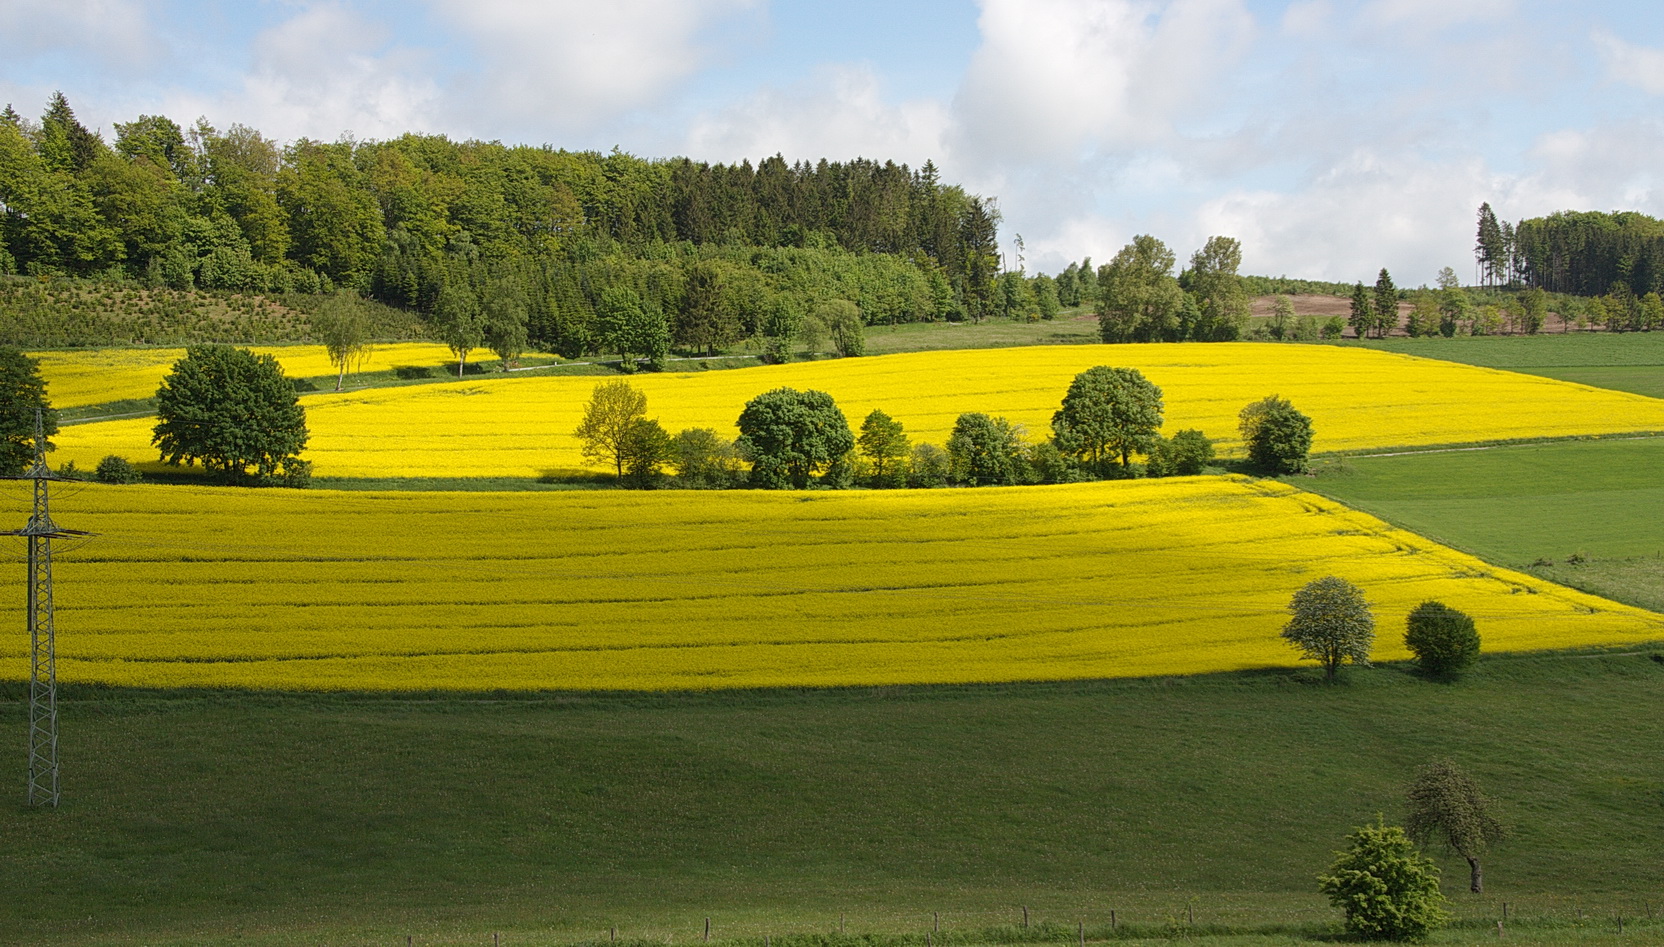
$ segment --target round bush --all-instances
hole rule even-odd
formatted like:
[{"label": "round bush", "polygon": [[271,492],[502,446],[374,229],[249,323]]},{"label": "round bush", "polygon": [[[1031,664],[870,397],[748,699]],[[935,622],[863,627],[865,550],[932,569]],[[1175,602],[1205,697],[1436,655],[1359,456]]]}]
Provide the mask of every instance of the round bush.
[{"label": "round bush", "polygon": [[108,455],[99,462],[95,469],[94,477],[99,482],[107,484],[131,484],[140,482],[142,476],[140,472],[132,463],[117,455]]},{"label": "round bush", "polygon": [[1464,613],[1448,607],[1437,601],[1426,601],[1408,615],[1405,643],[1425,671],[1433,674],[1446,675],[1458,673],[1470,667],[1477,661],[1481,643],[1472,618]]},{"label": "round bush", "polygon": [[1360,827],[1348,837],[1349,847],[1340,853],[1328,873],[1319,877],[1320,891],[1344,913],[1347,932],[1362,939],[1407,942],[1419,942],[1450,920],[1439,885],[1439,871],[1432,861],[1421,854],[1401,828],[1379,823]]}]

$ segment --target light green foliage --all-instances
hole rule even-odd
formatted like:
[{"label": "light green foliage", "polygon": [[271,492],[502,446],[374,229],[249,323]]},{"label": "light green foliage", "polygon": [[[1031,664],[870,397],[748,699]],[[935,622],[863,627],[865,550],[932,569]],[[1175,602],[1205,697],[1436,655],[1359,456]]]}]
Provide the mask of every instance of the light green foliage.
[{"label": "light green foliage", "polygon": [[813,318],[825,327],[834,347],[841,357],[855,357],[864,354],[865,346],[864,324],[860,310],[855,303],[841,298],[818,303],[813,312]]},{"label": "light green foliage", "polygon": [[338,371],[336,391],[342,390],[345,372],[356,369],[373,350],[369,321],[355,295],[338,292],[327,297],[311,317],[311,333],[325,348],[331,363]]},{"label": "light green foliage", "polygon": [[1419,853],[1401,828],[1380,823],[1362,826],[1348,836],[1348,848],[1338,853],[1327,874],[1319,876],[1319,890],[1329,898],[1331,904],[1344,913],[1347,932],[1363,939],[1408,942],[1419,942],[1450,920],[1439,886],[1439,871],[1432,861]]},{"label": "light green foliage", "polygon": [[590,399],[586,404],[584,416],[573,435],[580,440],[584,457],[594,463],[613,463],[618,481],[624,478],[627,444],[631,428],[635,421],[645,417],[647,401],[645,394],[624,380],[601,382],[595,386]]},{"label": "light green foliage", "polygon": [[1117,456],[1123,469],[1129,467],[1131,454],[1147,452],[1158,436],[1163,414],[1162,391],[1135,369],[1098,366],[1077,374],[1052,420],[1055,441],[1061,450],[1098,476],[1107,475],[1106,463]]},{"label": "light green foliage", "polygon": [[1341,316],[1332,316],[1323,322],[1320,332],[1323,340],[1336,340],[1341,338],[1344,331],[1345,323]]},{"label": "light green foliage", "polygon": [[1246,447],[1250,464],[1262,471],[1274,475],[1301,473],[1307,469],[1307,459],[1313,437],[1313,429],[1309,418],[1294,408],[1288,400],[1275,394],[1244,407],[1239,416],[1239,429]]},{"label": "light green foliage", "polygon": [[946,444],[951,480],[973,486],[1015,484],[1021,482],[1027,472],[1022,430],[1003,418],[994,418],[982,413],[961,413]]},{"label": "light green foliage", "polygon": [[1186,337],[1198,341],[1231,341],[1240,337],[1249,319],[1249,298],[1238,272],[1241,261],[1241,245],[1236,239],[1223,236],[1210,236],[1203,248],[1193,253],[1188,272],[1189,287],[1200,311],[1200,318]]},{"label": "light green foliage", "polygon": [[673,459],[673,440],[656,419],[635,416],[625,428],[620,443],[619,455],[622,462],[622,483],[635,489],[648,489],[657,485],[662,475],[663,467]]},{"label": "light green foliage", "polygon": [[1479,857],[1492,845],[1501,842],[1507,835],[1506,828],[1493,816],[1494,805],[1479,789],[1474,780],[1449,759],[1441,759],[1428,764],[1419,770],[1407,793],[1407,835],[1422,845],[1438,838],[1470,864],[1470,891],[1474,894],[1483,894],[1483,874]]},{"label": "light green foliage", "polygon": [[1368,664],[1374,637],[1374,618],[1360,588],[1341,578],[1330,576],[1312,581],[1296,592],[1288,608],[1292,616],[1281,633],[1282,637],[1301,652],[1302,658],[1316,661],[1323,667],[1326,679],[1333,681],[1342,663]]},{"label": "light green foliage", "polygon": [[[48,402],[45,384],[40,375],[37,361],[12,348],[0,348],[0,476],[18,476],[32,463],[36,452],[36,421],[39,414],[47,438],[58,432],[57,415]],[[48,439],[46,450],[53,447]]]},{"label": "light green foliage", "polygon": [[[1517,299],[1517,327],[1523,334],[1534,335],[1541,331],[1547,319],[1547,294],[1540,288],[1532,287],[1520,293]],[[1660,324],[1664,324],[1664,303],[1660,302],[1657,293],[1651,293],[1642,301],[1644,310],[1650,305],[1657,309]],[[1656,327],[1649,318],[1647,328]],[[1648,299],[1653,300],[1649,305]]]},{"label": "light green foliage", "polygon": [[741,461],[733,443],[723,438],[710,428],[684,429],[674,437],[671,447],[671,462],[677,467],[676,480],[679,486],[697,489],[722,489],[738,486],[743,480]]},{"label": "light green foliage", "polygon": [[1290,335],[1295,319],[1295,309],[1292,301],[1287,295],[1277,295],[1273,302],[1273,312],[1267,323],[1267,328],[1272,338],[1281,341]]},{"label": "light green foliage", "polygon": [[829,330],[825,322],[817,312],[811,312],[802,319],[798,332],[798,337],[804,345],[807,353],[811,355],[823,351],[829,334]]},{"label": "light green foliage", "polygon": [[1212,441],[1198,429],[1187,429],[1176,432],[1171,438],[1159,438],[1151,448],[1147,470],[1151,476],[1193,476],[1201,474],[1209,463],[1214,459],[1215,453]]},{"label": "light green foliage", "polygon": [[878,487],[904,486],[907,472],[906,461],[911,451],[911,445],[901,424],[881,410],[875,409],[864,419],[857,441],[858,450],[867,463],[872,485]]},{"label": "light green foliage", "polygon": [[1058,295],[1057,286],[1053,278],[1042,274],[1032,278],[1031,286],[1039,319],[1049,321],[1055,318],[1061,307]]},{"label": "light green foliage", "polygon": [[1472,617],[1435,600],[1420,603],[1407,617],[1405,644],[1426,672],[1441,675],[1456,674],[1468,669],[1478,660],[1481,642]]},{"label": "light green foliage", "polygon": [[1019,271],[1009,271],[1000,275],[998,282],[998,296],[1001,315],[1007,318],[1022,321],[1036,321],[1040,315],[1037,300],[1029,280]]},{"label": "light green foliage", "polygon": [[506,373],[510,367],[525,351],[528,344],[528,310],[525,285],[519,278],[510,273],[492,278],[482,299],[481,316],[483,341],[502,362],[502,370]]},{"label": "light green foliage", "polygon": [[596,310],[598,332],[604,347],[617,353],[625,370],[634,370],[637,358],[656,368],[669,352],[670,330],[666,320],[660,312],[646,304],[632,288],[621,286],[611,286],[604,290]]},{"label": "light green foliage", "polygon": [[946,486],[951,472],[950,457],[942,447],[928,443],[918,443],[913,446],[908,462],[908,473],[907,486],[914,488],[937,488]]},{"label": "light green foliage", "polygon": [[1440,312],[1436,294],[1423,292],[1415,295],[1412,309],[1406,324],[1406,334],[1413,338],[1434,336],[1439,333]]},{"label": "light green foliage", "polygon": [[436,333],[458,359],[457,377],[464,376],[468,354],[484,342],[484,327],[478,299],[472,287],[460,274],[454,278],[447,280],[439,291],[434,307],[433,320]]},{"label": "light green foliage", "polygon": [[1107,343],[1169,341],[1177,337],[1178,316],[1183,303],[1184,294],[1172,272],[1176,256],[1159,239],[1148,235],[1139,235],[1099,271],[1097,309],[1102,340]]},{"label": "light green foliage", "polygon": [[780,388],[758,395],[747,403],[738,420],[741,435],[737,443],[738,449],[752,461],[751,485],[769,489],[806,488],[817,474],[825,475],[854,448],[854,437],[842,412],[826,392]]},{"label": "light green foliage", "polygon": [[764,340],[765,350],[770,361],[783,362],[789,358],[791,345],[798,337],[802,328],[804,317],[803,309],[794,297],[785,293],[776,293],[765,303],[758,329]]},{"label": "light green foliage", "polygon": [[295,388],[273,355],[256,355],[247,349],[216,345],[188,347],[186,356],[175,363],[157,393],[157,418],[152,440],[166,462],[172,465],[199,463],[227,482],[304,484],[310,468],[298,457],[308,440],[304,409],[298,403]]}]

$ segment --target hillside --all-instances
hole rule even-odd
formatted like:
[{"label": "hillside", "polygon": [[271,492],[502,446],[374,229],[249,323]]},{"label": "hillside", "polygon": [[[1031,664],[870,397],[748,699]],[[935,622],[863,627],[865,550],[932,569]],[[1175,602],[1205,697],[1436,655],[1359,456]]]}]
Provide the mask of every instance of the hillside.
[{"label": "hillside", "polygon": [[[1516,374],[1360,349],[1268,343],[1068,345],[923,353],[762,366],[735,371],[642,374],[630,382],[648,395],[648,413],[671,431],[708,426],[728,436],[747,399],[781,386],[830,392],[855,427],[875,407],[903,422],[912,440],[943,444],[959,413],[979,410],[1025,426],[1032,440],[1048,437],[1051,418],[1075,374],[1100,363],[1139,369],[1164,390],[1167,432],[1196,427],[1215,440],[1227,456],[1237,451],[1237,414],[1250,402],[1278,392],[1314,419],[1318,452],[1611,433],[1664,430],[1664,402]],[[572,434],[596,380],[558,377],[480,379],[344,393],[321,392],[303,397],[312,437],[307,453],[320,477],[477,477],[560,478],[593,476]],[[152,459],[151,419],[137,418],[66,427],[56,438],[55,463],[72,461],[85,470],[113,452],[138,462]],[[1476,412],[1475,404],[1517,406],[1517,410]]]}]

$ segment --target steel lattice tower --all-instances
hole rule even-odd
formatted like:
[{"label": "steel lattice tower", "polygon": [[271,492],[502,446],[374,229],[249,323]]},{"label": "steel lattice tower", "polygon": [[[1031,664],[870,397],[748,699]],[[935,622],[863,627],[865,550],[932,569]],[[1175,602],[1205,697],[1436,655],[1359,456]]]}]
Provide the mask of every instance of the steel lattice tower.
[{"label": "steel lattice tower", "polygon": [[28,539],[27,619],[30,635],[31,675],[30,679],[28,805],[57,807],[60,799],[51,539],[90,535],[82,531],[58,529],[50,517],[48,484],[55,479],[45,461],[45,441],[42,419],[37,411],[34,464],[19,479],[33,481],[33,513],[25,529],[0,533]]}]

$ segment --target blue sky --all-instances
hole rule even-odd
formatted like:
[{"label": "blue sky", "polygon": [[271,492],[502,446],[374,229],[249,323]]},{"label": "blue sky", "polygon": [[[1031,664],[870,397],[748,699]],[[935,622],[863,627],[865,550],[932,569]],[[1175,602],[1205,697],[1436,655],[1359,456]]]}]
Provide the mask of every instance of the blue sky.
[{"label": "blue sky", "polygon": [[985,0],[981,2],[736,0],[258,0],[228,4],[152,0],[0,0],[0,99],[36,115],[53,89],[63,89],[87,124],[104,129],[142,113],[251,125],[280,140],[385,137],[408,131],[722,161],[865,156],[939,164],[946,178],[1000,199],[1006,240],[1023,235],[1030,268],[1051,271],[1088,253],[1101,263],[1137,233],[1155,233],[1184,258],[1214,233],[1243,240],[1246,271],[1366,282],[1387,265],[1402,286],[1430,282],[1441,265],[1470,273],[1474,209],[1486,199],[1508,220],[1566,209],[1634,209],[1664,216],[1664,148],[1664,3],[1504,0]]}]

